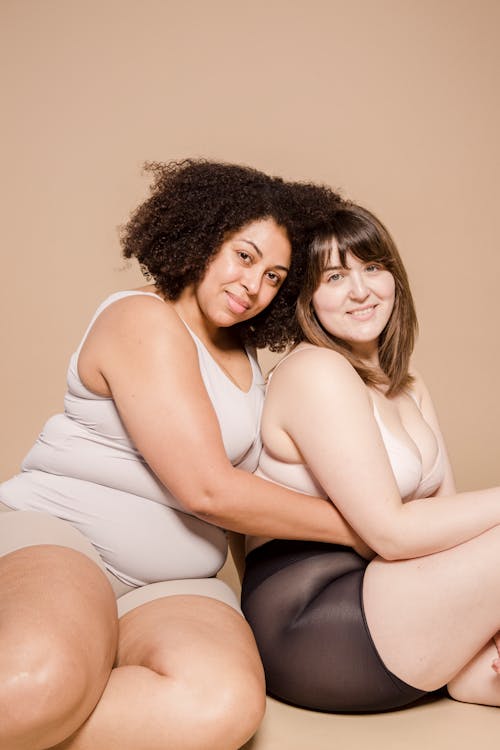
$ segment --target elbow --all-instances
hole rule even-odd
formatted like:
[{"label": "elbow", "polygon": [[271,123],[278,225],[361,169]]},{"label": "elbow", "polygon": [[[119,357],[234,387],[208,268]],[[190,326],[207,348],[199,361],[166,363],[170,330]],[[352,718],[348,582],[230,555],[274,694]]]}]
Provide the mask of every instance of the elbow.
[{"label": "elbow", "polygon": [[401,505],[395,513],[388,513],[382,524],[378,521],[372,525],[370,536],[367,532],[364,537],[371,548],[383,559],[392,562],[417,557],[426,553],[422,549],[422,540],[419,536],[417,528],[412,518],[408,516],[408,506]]},{"label": "elbow", "polygon": [[215,506],[214,497],[209,490],[200,489],[182,498],[182,508],[190,514],[200,518],[214,524],[217,514]]},{"label": "elbow", "polygon": [[415,551],[411,549],[411,545],[404,536],[395,533],[391,534],[383,533],[376,538],[366,543],[375,551],[378,556],[385,560],[390,562],[407,559],[415,556]]},{"label": "elbow", "polygon": [[200,495],[195,502],[190,503],[187,507],[188,512],[192,515],[195,516],[201,520],[214,525],[221,525],[222,520],[217,510],[216,504],[214,503],[209,495]]},{"label": "elbow", "polygon": [[385,545],[381,545],[378,549],[374,547],[374,549],[379,557],[389,562],[392,562],[405,559],[410,556],[397,544],[387,544]]},{"label": "elbow", "polygon": [[217,525],[224,519],[223,507],[225,496],[227,492],[227,484],[220,475],[215,481],[204,481],[184,491],[181,501],[184,508],[191,514],[209,523]]}]

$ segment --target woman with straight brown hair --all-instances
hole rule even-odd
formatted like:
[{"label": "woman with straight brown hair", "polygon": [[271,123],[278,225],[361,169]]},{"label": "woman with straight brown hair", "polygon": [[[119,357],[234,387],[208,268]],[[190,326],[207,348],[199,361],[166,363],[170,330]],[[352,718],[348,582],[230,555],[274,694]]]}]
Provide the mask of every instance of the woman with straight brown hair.
[{"label": "woman with straight brown hair", "polygon": [[311,244],[308,267],[297,308],[296,347],[276,366],[269,383],[262,421],[263,450],[257,474],[307,494],[322,494],[332,501],[376,555],[369,563],[348,546],[249,537],[242,607],[254,631],[264,665],[269,693],[288,702],[324,711],[381,711],[403,706],[444,685],[456,700],[500,706],[500,661],[495,643],[500,625],[500,488],[457,494],[436,414],[424,382],[410,364],[417,324],[408,278],[395,244],[383,224],[367,210],[344,201]]}]

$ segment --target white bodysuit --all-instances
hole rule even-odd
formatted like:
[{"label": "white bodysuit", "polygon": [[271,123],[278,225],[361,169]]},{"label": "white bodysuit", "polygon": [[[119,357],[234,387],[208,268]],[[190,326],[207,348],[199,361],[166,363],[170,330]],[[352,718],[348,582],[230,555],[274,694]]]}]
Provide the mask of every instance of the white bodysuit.
[{"label": "white bodysuit", "polygon": [[[112,398],[97,396],[84,386],[78,374],[78,356],[87,335],[99,314],[113,302],[134,294],[149,294],[164,304],[160,297],[151,293],[129,291],[112,294],[97,310],[78,349],[71,358],[68,371],[64,413],[53,416],[45,425],[35,444],[24,460],[20,474],[0,485],[0,501],[12,509],[45,512],[70,522],[90,540],[100,555],[107,569],[124,582],[133,586],[174,579],[211,577],[222,567],[228,551],[225,531],[190,515],[155,476],[127,434]],[[253,373],[252,385],[247,392],[242,391],[225,374],[193,332],[186,326],[196,344],[202,378],[217,415],[226,452],[233,465],[249,471],[256,469],[261,447],[259,432],[264,393],[264,381],[254,354],[247,351]]]}]

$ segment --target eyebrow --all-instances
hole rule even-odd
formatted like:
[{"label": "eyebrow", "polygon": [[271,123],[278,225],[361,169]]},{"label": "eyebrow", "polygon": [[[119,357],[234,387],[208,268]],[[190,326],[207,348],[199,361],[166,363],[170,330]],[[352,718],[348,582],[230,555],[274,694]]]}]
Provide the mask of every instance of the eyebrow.
[{"label": "eyebrow", "polygon": [[[244,238],[240,238],[240,240],[249,244],[253,247],[261,259],[262,257],[263,259],[263,254],[262,252],[256,244],[252,241],[248,239]],[[276,265],[272,267],[278,269],[279,269],[284,271],[288,273],[289,269],[288,267],[281,265]]]},{"label": "eyebrow", "polygon": [[329,266],[325,267],[323,273],[330,272],[328,271],[346,270],[350,270],[349,266],[344,266],[339,265],[335,266]]}]

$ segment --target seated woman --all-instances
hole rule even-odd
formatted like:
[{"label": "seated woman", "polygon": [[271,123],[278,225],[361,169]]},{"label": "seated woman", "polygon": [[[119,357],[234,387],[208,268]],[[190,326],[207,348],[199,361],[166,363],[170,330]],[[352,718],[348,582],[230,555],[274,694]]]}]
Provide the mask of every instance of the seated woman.
[{"label": "seated woman", "polygon": [[270,694],[296,705],[327,711],[380,711],[406,705],[426,693],[446,685],[451,696],[462,701],[500,706],[500,665],[494,639],[500,626],[500,488],[457,494],[430,393],[409,363],[417,325],[407,276],[396,247],[384,226],[368,210],[344,201],[312,243],[307,271],[297,310],[297,346],[273,369],[262,419],[263,450],[257,474],[302,492],[332,498],[342,514],[377,556],[369,563],[347,546],[323,543],[249,538],[241,605],[257,639]]},{"label": "seated woman", "polygon": [[[215,576],[226,557],[226,530],[350,543],[356,538],[331,504],[283,488],[253,476],[260,450],[259,422],[263,399],[263,384],[253,346],[283,347],[289,339],[284,323],[292,313],[302,273],[303,242],[314,222],[329,209],[336,196],[326,189],[289,184],[246,167],[190,160],[152,167],[156,178],[150,196],[133,216],[123,235],[125,257],[135,257],[151,277],[149,286],[112,294],[98,309],[69,365],[64,413],[50,418],[25,460],[20,474],[0,486],[0,644],[0,748],[8,750],[38,750],[56,746],[61,750],[210,750],[235,750],[250,737],[262,717],[265,694],[262,670],[254,640],[231,590]],[[301,221],[298,208],[309,207]]]}]

